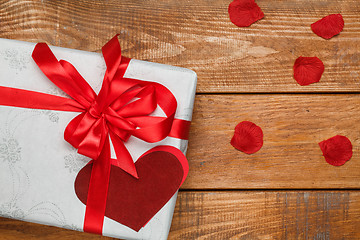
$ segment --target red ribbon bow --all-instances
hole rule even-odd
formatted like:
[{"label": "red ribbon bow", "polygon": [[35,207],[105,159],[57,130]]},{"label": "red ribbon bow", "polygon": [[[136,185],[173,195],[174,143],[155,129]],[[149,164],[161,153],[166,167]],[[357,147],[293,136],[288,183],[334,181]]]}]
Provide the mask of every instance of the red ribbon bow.
[{"label": "red ribbon bow", "polygon": [[[107,68],[101,89],[98,96],[86,81],[69,62],[62,60],[58,61],[49,48],[45,43],[38,43],[35,47],[32,57],[44,74],[57,86],[69,95],[72,99],[31,91],[5,87],[0,87],[0,105],[40,109],[82,112],[69,123],[65,130],[64,137],[81,154],[94,159],[89,187],[84,224],[84,231],[101,234],[105,212],[111,164],[118,166],[133,176],[138,178],[133,159],[124,144],[132,135],[149,143],[157,142],[168,136],[184,139],[188,139],[189,121],[174,119],[177,106],[176,100],[172,93],[165,87],[158,83],[142,81],[123,77],[131,59],[121,56],[121,49],[116,35],[103,47],[102,51]],[[159,105],[167,117],[159,117],[149,116]],[[115,149],[116,159],[111,159],[109,135]]]}]

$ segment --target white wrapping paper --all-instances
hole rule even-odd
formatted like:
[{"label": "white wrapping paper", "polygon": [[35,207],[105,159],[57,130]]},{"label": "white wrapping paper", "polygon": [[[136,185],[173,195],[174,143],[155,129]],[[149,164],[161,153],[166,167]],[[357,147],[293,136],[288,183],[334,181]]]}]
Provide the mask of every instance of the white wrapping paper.
[{"label": "white wrapping paper", "polygon": [[[66,126],[78,113],[56,111],[28,109],[14,107],[0,106],[0,216],[82,231],[84,219],[85,206],[77,197],[74,190],[74,182],[78,172],[90,160],[80,154],[64,140],[63,135]],[[0,86],[19,88],[62,96],[67,96],[49,80],[43,74],[31,58],[31,54],[35,45],[31,43],[4,39],[0,39]],[[191,70],[165,65],[136,60],[132,60],[124,76],[142,80],[159,82],[168,88],[176,97],[178,104],[176,118],[187,120],[191,120],[196,86],[196,74]],[[104,222],[103,235],[117,238],[132,239],[167,239],[176,200],[176,193],[167,204],[151,219],[149,223],[138,232],[131,229],[106,217]],[[100,89],[106,67],[101,54],[56,47],[50,47],[58,59],[63,59],[72,63],[98,94]],[[185,154],[187,147],[187,141],[168,137],[162,141],[155,144],[150,144],[131,136],[126,145],[135,161],[143,153],[157,145],[170,145],[178,148]],[[161,110],[157,110],[157,115],[162,115]]]}]

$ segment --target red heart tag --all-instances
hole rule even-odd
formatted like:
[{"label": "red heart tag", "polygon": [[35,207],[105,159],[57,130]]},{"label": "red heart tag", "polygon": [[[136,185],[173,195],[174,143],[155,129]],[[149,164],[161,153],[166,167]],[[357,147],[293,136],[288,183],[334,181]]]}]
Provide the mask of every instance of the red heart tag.
[{"label": "red heart tag", "polygon": [[[187,175],[188,171],[188,164],[185,156],[179,149],[169,146],[158,146],[145,153],[137,160],[135,164],[139,179],[134,178],[120,168],[112,165],[111,169],[109,186],[105,216],[122,224],[138,232],[166,203],[167,203],[180,187]],[[75,192],[82,203],[86,204],[90,177],[93,163],[89,163],[79,172],[75,181]]]}]

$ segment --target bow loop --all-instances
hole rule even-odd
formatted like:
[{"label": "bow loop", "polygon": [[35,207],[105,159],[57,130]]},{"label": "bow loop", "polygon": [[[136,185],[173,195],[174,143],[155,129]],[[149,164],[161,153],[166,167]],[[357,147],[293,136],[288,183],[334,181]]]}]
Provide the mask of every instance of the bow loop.
[{"label": "bow loop", "polygon": [[[69,67],[70,63],[67,64],[63,62],[66,68],[63,67],[63,66],[56,58],[49,47],[44,43],[38,43],[35,47],[32,56],[34,60],[41,70],[55,85],[61,89],[80,104],[86,108],[89,106],[89,103],[83,95],[83,91],[79,87],[76,80],[72,78],[71,74],[69,74],[67,70],[72,69],[70,70],[74,70]],[[69,71],[72,73],[74,71]],[[75,73],[74,76],[78,74]]]},{"label": "bow loop", "polygon": [[151,85],[143,87],[142,87],[131,92],[128,92],[132,94],[127,94],[130,95],[134,95],[132,99],[135,101],[133,101],[128,103],[122,106],[117,112],[120,115],[124,117],[146,116],[154,112],[157,107],[157,103],[156,99],[155,88]]},{"label": "bow loop", "polygon": [[69,75],[74,81],[74,82],[77,86],[79,88],[80,92],[84,98],[89,102],[87,103],[92,103],[95,99],[96,98],[96,94],[89,84],[87,82],[80,74],[72,64],[64,60],[60,60],[59,62],[63,68]]}]

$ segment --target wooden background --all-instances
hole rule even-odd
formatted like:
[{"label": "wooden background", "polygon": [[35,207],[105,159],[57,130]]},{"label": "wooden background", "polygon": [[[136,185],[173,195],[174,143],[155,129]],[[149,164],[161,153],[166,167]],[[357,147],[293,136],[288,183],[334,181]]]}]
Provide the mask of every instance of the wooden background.
[{"label": "wooden background", "polygon": [[[0,0],[0,37],[36,42],[43,41],[56,46],[99,52],[102,45],[116,33],[120,33],[120,40],[124,55],[128,57],[184,67],[194,70],[198,75],[198,86],[188,154],[190,169],[189,175],[180,192],[174,215],[169,239],[360,239],[360,34],[360,1],[353,0],[256,0],[265,14],[265,18],[248,28],[238,28],[230,22],[227,11],[230,0],[139,0],[96,1],[92,0],[26,1]],[[89,234],[0,218],[0,239],[110,239]],[[264,134],[264,146],[257,154],[247,155],[235,150],[229,143],[237,123],[244,120],[252,121],[263,128]],[[352,141],[354,154],[351,160],[343,166],[335,167],[326,163],[317,143],[337,134],[345,135]],[[304,87],[297,84],[292,76],[292,65],[298,56],[318,56],[325,63],[325,71],[319,83]],[[346,25],[340,35],[330,40],[325,40],[312,33],[310,24],[327,15],[341,12]]]}]

